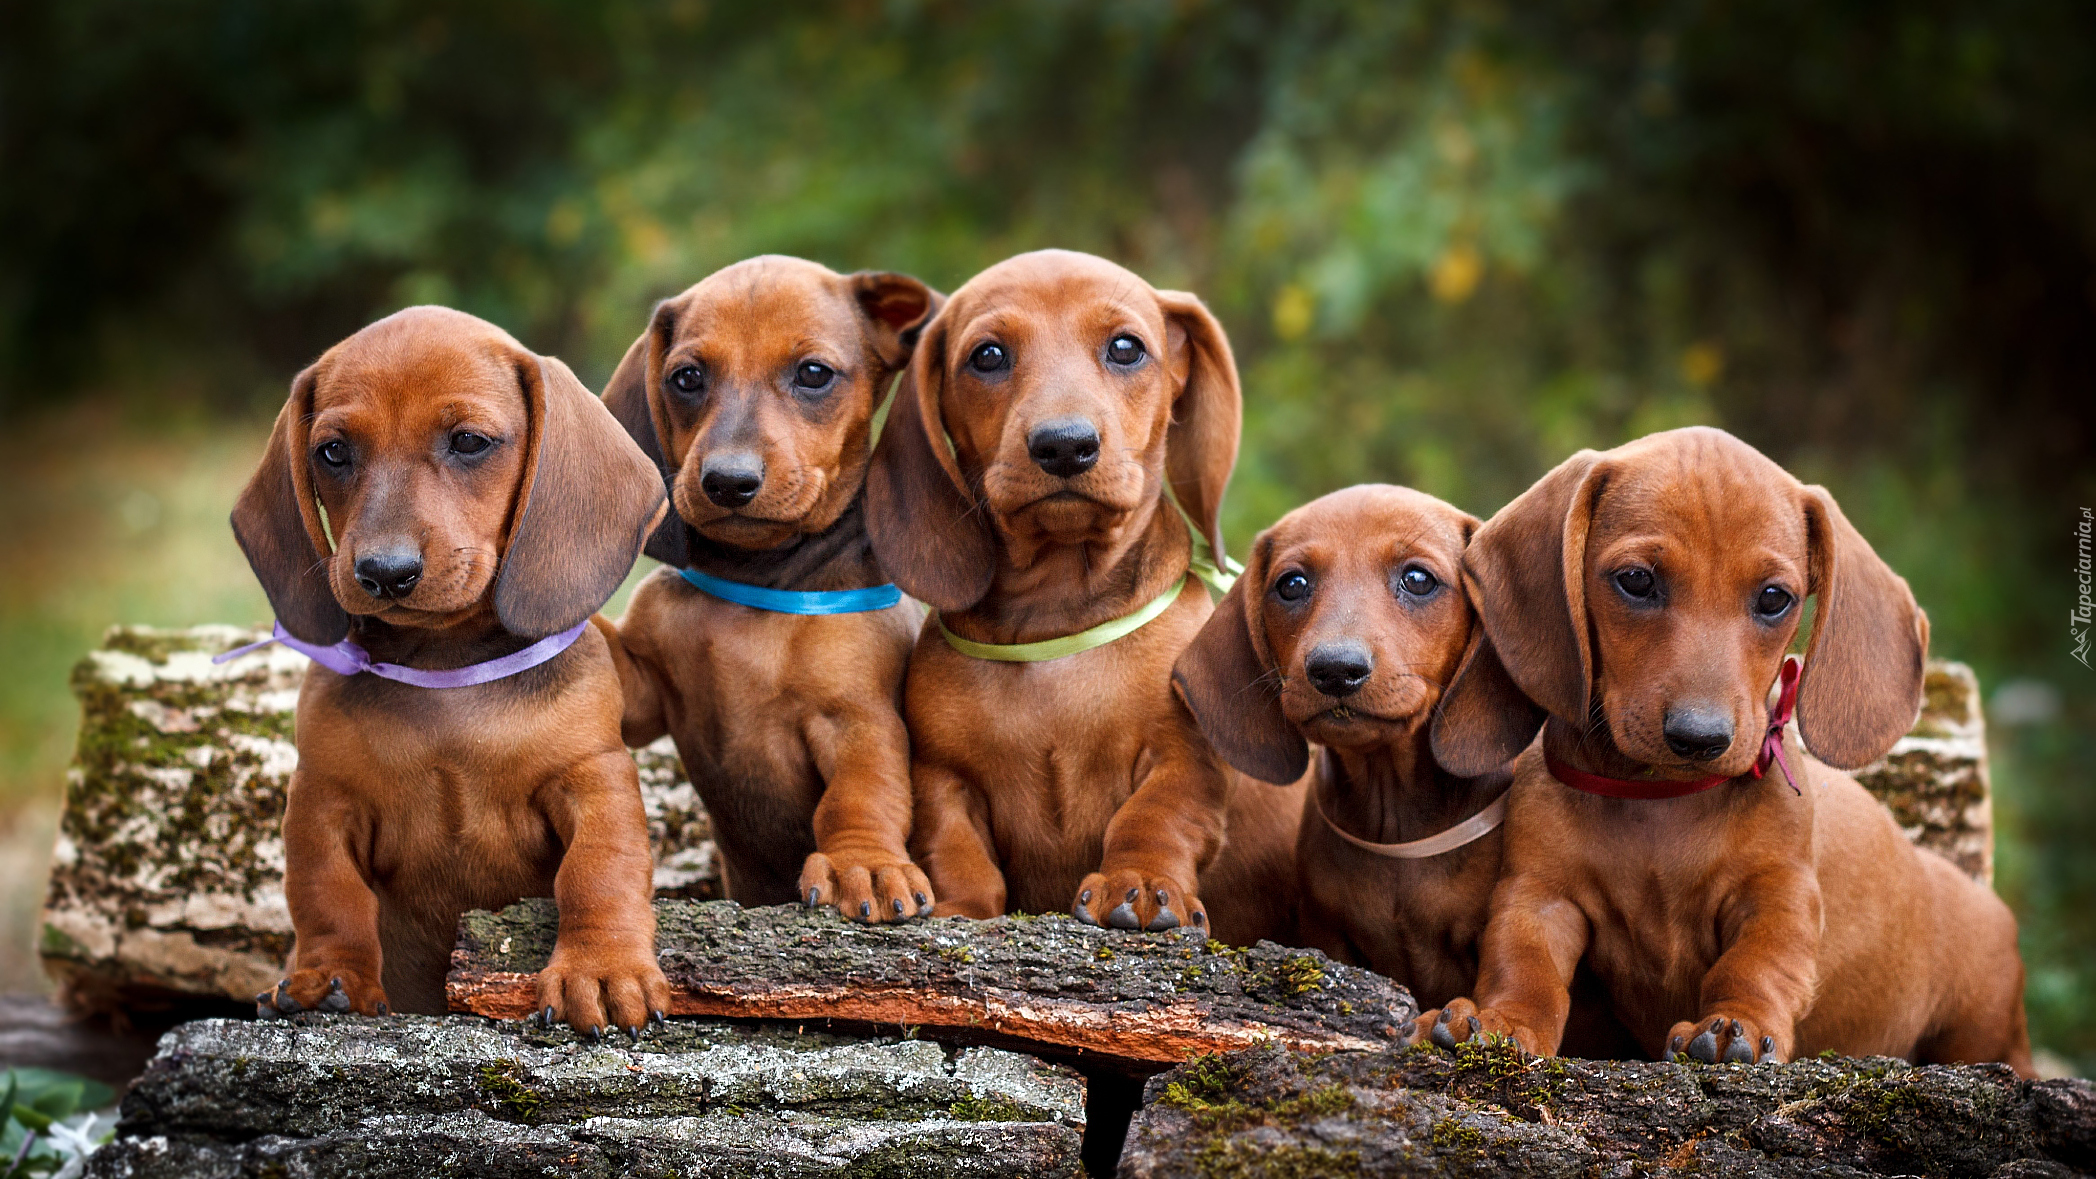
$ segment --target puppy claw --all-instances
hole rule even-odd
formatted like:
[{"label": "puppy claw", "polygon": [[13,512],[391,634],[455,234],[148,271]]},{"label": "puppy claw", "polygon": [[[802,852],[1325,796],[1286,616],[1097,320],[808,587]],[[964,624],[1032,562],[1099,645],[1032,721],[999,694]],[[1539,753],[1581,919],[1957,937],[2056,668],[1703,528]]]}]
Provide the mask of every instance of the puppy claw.
[{"label": "puppy claw", "polygon": [[861,920],[870,921],[872,917],[872,904],[870,900],[865,900],[860,902],[859,913]]},{"label": "puppy claw", "polygon": [[666,1026],[667,1019],[666,1013],[660,1010],[655,1010],[650,1012],[649,1018],[652,1023],[658,1027]]},{"label": "puppy claw", "polygon": [[278,1018],[278,1013],[271,1000],[271,992],[265,990],[255,995],[256,1009],[256,1019],[261,1020],[272,1020]]},{"label": "puppy claw", "polygon": [[892,899],[892,908],[896,918],[901,919],[905,913],[905,904],[903,900],[899,898]]},{"label": "puppy claw", "polygon": [[818,907],[819,888],[812,887],[808,889],[805,900],[805,905],[810,908]]},{"label": "puppy claw", "polygon": [[1682,1036],[1678,1035],[1672,1037],[1668,1045],[1665,1060],[1672,1062],[1683,1052],[1684,1041]]},{"label": "puppy claw", "polygon": [[319,1003],[319,1008],[324,1011],[336,1014],[348,1012],[351,1008],[351,1002],[343,988],[340,978],[332,978],[329,990]]},{"label": "puppy claw", "polygon": [[1482,1040],[1482,1026],[1478,1017],[1474,1015],[1468,1018],[1468,1027],[1471,1040]]},{"label": "puppy claw", "polygon": [[1083,925],[1097,927],[1099,923],[1092,915],[1083,898],[1073,905],[1072,916]]},{"label": "puppy claw", "polygon": [[638,1025],[629,1025],[625,1030],[631,1046],[636,1046],[641,1042],[642,1036],[642,1028]]},{"label": "puppy claw", "polygon": [[1756,1063],[1782,1063],[1775,1051],[1775,1043],[1772,1035],[1764,1035],[1760,1043],[1760,1053]]},{"label": "puppy claw", "polygon": [[546,1005],[540,1015],[541,1026],[547,1029],[551,1029],[555,1021],[554,1009],[552,1005]]},{"label": "puppy claw", "polygon": [[1688,1045],[1687,1052],[1692,1059],[1709,1064],[1718,1063],[1718,1052],[1716,1034],[1711,1030],[1705,1030],[1693,1038]]},{"label": "puppy claw", "polygon": [[280,1013],[287,1016],[297,1014],[304,1010],[301,1004],[288,993],[287,982],[280,981],[275,991],[274,1004]]},{"label": "puppy claw", "polygon": [[1434,1045],[1447,1051],[1455,1051],[1457,1043],[1450,1027],[1451,1012],[1443,1008],[1430,1032],[1429,1038]]},{"label": "puppy claw", "polygon": [[1109,913],[1106,924],[1111,928],[1123,930],[1138,930],[1141,925],[1131,904],[1124,902],[1114,907]]},{"label": "puppy claw", "polygon": [[382,1017],[391,1015],[389,1004],[384,1001],[380,1001],[375,1004],[375,1011],[377,1015]]},{"label": "puppy claw", "polygon": [[1177,928],[1181,923],[1168,907],[1160,908],[1158,912],[1146,926],[1146,930],[1152,932],[1161,932]]}]

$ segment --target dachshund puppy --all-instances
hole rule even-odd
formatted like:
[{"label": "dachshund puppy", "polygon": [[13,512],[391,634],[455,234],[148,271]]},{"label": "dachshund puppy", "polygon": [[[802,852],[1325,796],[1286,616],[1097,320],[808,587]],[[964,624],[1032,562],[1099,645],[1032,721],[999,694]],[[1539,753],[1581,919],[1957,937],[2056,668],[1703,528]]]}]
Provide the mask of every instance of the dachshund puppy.
[{"label": "dachshund puppy", "polygon": [[1303,940],[1338,960],[1365,965],[1408,986],[1423,1004],[1437,1005],[1468,992],[1476,977],[1476,947],[1499,866],[1498,822],[1510,777],[1503,768],[1466,780],[1439,768],[1428,749],[1429,720],[1471,641],[1475,618],[1460,581],[1462,551],[1478,520],[1441,501],[1408,488],[1368,484],[1335,492],[1291,512],[1255,540],[1248,568],[1177,662],[1173,681],[1215,748],[1238,770],[1269,783],[1293,783],[1310,771],[1296,854]]},{"label": "dachshund puppy", "polygon": [[667,1007],[668,988],[654,957],[650,850],[635,768],[618,735],[622,698],[606,623],[590,617],[624,579],[662,505],[660,481],[642,453],[561,361],[532,354],[495,326],[447,308],[415,307],[378,321],[333,347],[295,379],[262,461],[232,513],[232,527],[277,613],[280,639],[314,656],[296,711],[298,757],[284,820],[285,888],[297,940],[287,979],[257,1000],[265,1015],[306,1009],[443,1013],[445,978],[460,912],[551,894],[560,906],[559,940],[537,984],[544,1015],[586,1031],[639,1027]]},{"label": "dachshund puppy", "polygon": [[887,582],[868,539],[861,499],[874,413],[939,300],[937,293],[906,275],[866,272],[845,276],[801,259],[771,256],[735,263],[661,304],[610,380],[604,401],[659,467],[674,511],[650,537],[646,551],[667,565],[640,584],[619,626],[625,655],[624,740],[638,746],[670,733],[713,822],[729,896],[746,904],[831,904],[860,921],[900,920],[929,913],[934,890],[907,853],[911,824],[907,734],[899,711],[903,676],[922,612]]},{"label": "dachshund puppy", "polygon": [[[1693,427],[1570,458],[1477,531],[1464,566],[1486,633],[1445,697],[1432,739],[1437,759],[1456,773],[1487,772],[1522,747],[1545,714],[1543,739],[1519,755],[1504,830],[1504,862],[1482,946],[1476,994],[1421,1017],[1417,1029],[1447,1043],[1481,1031],[1508,1034],[1531,1053],[1558,1050],[1574,968],[1589,964],[1646,1053],[1711,1061],[1786,1060],[1827,1050],[1936,1062],[2001,1061],[2030,1076],[2015,919],[1991,891],[1907,840],[1885,808],[1844,772],[1880,758],[1913,723],[1919,704],[1928,625],[1906,584],[1879,559],[1824,489],[1803,485],[1754,449],[1719,430]],[[1802,672],[1787,657],[1808,594],[1818,599]]]},{"label": "dachshund puppy", "polygon": [[1206,590],[1188,574],[1195,553],[1187,517],[1210,552],[1223,552],[1217,515],[1237,450],[1242,405],[1233,361],[1222,329],[1193,295],[1158,291],[1125,269],[1090,255],[1045,250],[1008,259],[970,280],[927,325],[868,473],[868,522],[881,564],[907,592],[935,607],[912,653],[905,692],[915,796],[914,849],[937,891],[939,913],[986,917],[1009,911],[1073,911],[1081,920],[1128,929],[1207,925],[1228,941],[1276,935],[1292,926],[1291,863],[1301,791],[1240,782],[1227,773],[1170,687],[1170,667],[1212,610]]},{"label": "dachshund puppy", "polygon": [[[1442,501],[1408,488],[1366,484],[1334,492],[1289,513],[1255,541],[1248,569],[1177,662],[1174,681],[1216,750],[1246,775],[1281,784],[1310,776],[1296,852],[1302,940],[1340,961],[1363,965],[1402,983],[1426,1006],[1437,1006],[1472,990],[1490,895],[1499,875],[1508,767],[1461,778],[1441,768],[1430,751],[1431,720],[1444,690],[1481,634],[1461,579],[1462,554],[1479,520]],[[1604,1008],[1591,1002],[1578,1012],[1570,1052],[1614,1057],[1632,1049]]]}]

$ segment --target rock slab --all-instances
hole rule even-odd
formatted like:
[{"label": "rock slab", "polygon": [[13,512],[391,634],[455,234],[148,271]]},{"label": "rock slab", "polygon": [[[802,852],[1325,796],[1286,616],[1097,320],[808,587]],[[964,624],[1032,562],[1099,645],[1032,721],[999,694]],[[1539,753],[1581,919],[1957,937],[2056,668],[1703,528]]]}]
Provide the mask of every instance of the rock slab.
[{"label": "rock slab", "polygon": [[[826,910],[784,906],[745,909],[732,902],[656,901],[658,958],[673,989],[671,1014],[917,1028],[926,1036],[1002,1044],[1141,1075],[1195,1055],[1268,1041],[1324,1050],[1378,1046],[1394,1041],[1417,1013],[1410,993],[1378,974],[1331,961],[1319,952],[1263,943],[1247,949],[1226,946],[1193,929],[1151,934],[1099,929],[1065,916],[930,919],[897,925],[859,925]],[[535,1010],[535,975],[551,954],[558,914],[550,901],[534,899],[495,913],[475,910],[463,918],[446,989],[452,1009],[496,1018],[519,1019]]]},{"label": "rock slab", "polygon": [[1471,1042],[1452,1055],[1432,1048],[1308,1055],[1272,1046],[1201,1058],[1149,1080],[1118,1167],[1123,1178],[1389,1175],[1624,1176],[1663,1171],[1747,1179],[1753,1177],[1903,1175],[2028,1177],[2073,1175],[2096,1165],[2096,1087],[2086,1080],[2023,1082],[2004,1066],[1915,1067],[1890,1059],[1811,1060],[1782,1065],[1709,1065],[1524,1058],[1508,1045]]},{"label": "rock slab", "polygon": [[[293,931],[282,890],[281,815],[297,754],[292,738],[295,705],[308,659],[277,644],[218,666],[211,656],[267,636],[264,632],[226,625],[172,630],[119,626],[75,669],[71,685],[83,708],[81,729],[53,859],[39,950],[68,1007],[81,1012],[115,1012],[202,999],[246,999],[275,983],[291,948]],[[636,753],[655,855],[657,895],[707,897],[721,894],[709,822],[667,739]]]},{"label": "rock slab", "polygon": [[566,1032],[472,1018],[310,1016],[303,1022],[205,1020],[175,1028],[124,1101],[117,1140],[91,1158],[89,1176],[184,1179],[284,1176],[647,1176],[1024,1176],[1033,1179],[1076,1175],[1085,1116],[1085,1082],[1072,1071],[988,1047],[949,1051],[922,1039],[853,1040],[676,1020],[631,1045],[622,1036],[591,1044]]}]

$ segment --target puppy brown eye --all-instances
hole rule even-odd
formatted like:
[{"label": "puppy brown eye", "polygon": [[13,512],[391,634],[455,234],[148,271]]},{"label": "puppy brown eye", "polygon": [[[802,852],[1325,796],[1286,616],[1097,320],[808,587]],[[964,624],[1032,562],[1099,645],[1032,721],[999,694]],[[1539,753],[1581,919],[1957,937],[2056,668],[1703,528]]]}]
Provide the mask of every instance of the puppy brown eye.
[{"label": "puppy brown eye", "polygon": [[1131,366],[1142,360],[1147,353],[1141,341],[1130,335],[1123,334],[1112,339],[1107,346],[1107,357],[1112,363],[1122,366]]},{"label": "puppy brown eye", "polygon": [[457,431],[450,436],[450,448],[453,453],[464,455],[474,455],[483,452],[492,444],[492,440],[483,435],[469,431]]},{"label": "puppy brown eye", "polygon": [[1650,570],[1641,568],[1631,568],[1619,571],[1614,576],[1615,583],[1622,592],[1633,599],[1646,599],[1653,595],[1656,585],[1654,576]]},{"label": "puppy brown eye", "polygon": [[1755,610],[1765,618],[1773,619],[1780,616],[1787,611],[1794,599],[1788,591],[1776,586],[1767,586],[1760,591],[1755,602]]},{"label": "puppy brown eye", "polygon": [[1423,597],[1432,593],[1440,584],[1433,574],[1418,566],[1413,566],[1405,569],[1400,576],[1399,581],[1400,588],[1406,593],[1418,597]]},{"label": "puppy brown eye", "polygon": [[978,372],[987,373],[1003,370],[1009,366],[1009,356],[1005,349],[995,343],[985,343],[977,347],[971,354],[969,360],[970,366]]},{"label": "puppy brown eye", "polygon": [[1308,578],[1300,572],[1290,571],[1282,575],[1274,585],[1274,593],[1285,601],[1293,602],[1302,600],[1310,594],[1312,586]]},{"label": "puppy brown eye", "polygon": [[316,452],[320,460],[329,467],[338,468],[347,466],[351,460],[351,452],[346,443],[340,440],[334,440],[320,446]]},{"label": "puppy brown eye", "polygon": [[697,365],[683,365],[672,371],[668,378],[668,384],[677,391],[688,396],[700,393],[704,386],[704,371]]},{"label": "puppy brown eye", "polygon": [[795,386],[805,390],[819,390],[828,386],[836,376],[835,371],[828,366],[818,362],[808,361],[798,366],[795,376]]}]

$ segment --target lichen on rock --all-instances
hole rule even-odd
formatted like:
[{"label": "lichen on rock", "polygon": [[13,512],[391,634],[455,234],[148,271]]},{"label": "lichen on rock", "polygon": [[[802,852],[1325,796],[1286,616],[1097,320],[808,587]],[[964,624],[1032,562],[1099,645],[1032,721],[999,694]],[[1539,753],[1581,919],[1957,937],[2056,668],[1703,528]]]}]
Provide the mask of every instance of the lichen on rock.
[{"label": "lichen on rock", "polygon": [[1881,1058],[1820,1060],[1761,1066],[1587,1061],[1523,1056],[1509,1043],[1479,1041],[1448,1054],[1430,1047],[1311,1055],[1268,1046],[1193,1061],[1151,1079],[1128,1138],[1119,1173],[1131,1179],[1177,1176],[1411,1174],[1546,1176],[1634,1174],[1648,1169],[1744,1175],[2066,1175],[2088,1166],[2096,1147],[2096,1087],[2085,1081],[2024,1082],[2003,1066],[1919,1067]]},{"label": "lichen on rock", "polygon": [[312,1016],[305,1022],[198,1021],[173,1030],[125,1102],[118,1140],[95,1158],[90,1175],[156,1176],[300,1174],[316,1176],[457,1174],[444,1160],[470,1157],[472,1174],[649,1174],[1062,1176],[1074,1174],[1085,1117],[1085,1084],[1074,1072],[1007,1052],[977,1047],[952,1053],[926,1040],[854,1039],[676,1020],[632,1044],[620,1037],[593,1044],[566,1031],[464,1017],[374,1019]]}]

